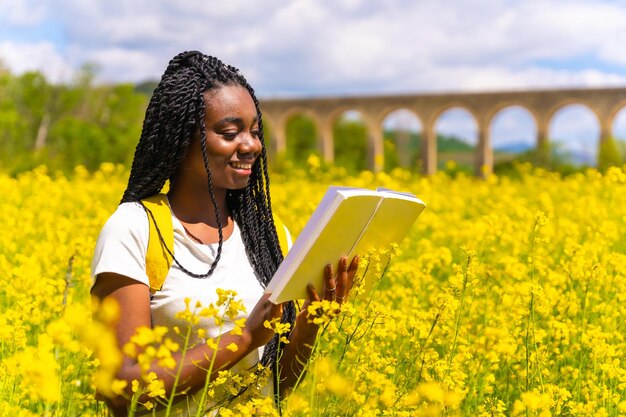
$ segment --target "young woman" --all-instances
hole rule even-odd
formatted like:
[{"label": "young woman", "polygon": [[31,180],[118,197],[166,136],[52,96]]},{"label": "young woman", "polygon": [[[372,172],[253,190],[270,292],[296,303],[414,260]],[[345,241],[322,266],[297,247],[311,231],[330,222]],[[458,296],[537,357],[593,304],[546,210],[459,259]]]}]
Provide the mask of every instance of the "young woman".
[{"label": "young woman", "polygon": [[[184,52],[172,59],[152,97],[146,113],[141,137],[136,150],[128,184],[120,205],[104,226],[97,243],[92,268],[94,279],[92,294],[99,299],[112,298],[118,302],[121,317],[116,326],[119,347],[125,345],[140,326],[184,326],[175,314],[185,309],[185,300],[190,299],[192,308],[198,302],[205,307],[217,300],[216,288],[235,290],[246,306],[246,322],[242,333],[229,331],[221,334],[217,351],[206,344],[206,339],[195,338],[183,360],[179,352],[174,358],[182,369],[176,392],[187,392],[179,397],[173,415],[195,414],[195,392],[203,387],[206,379],[225,369],[238,372],[255,367],[259,361],[274,370],[274,394],[282,396],[289,392],[303,371],[317,334],[317,326],[309,322],[306,307],[297,313],[294,304],[274,305],[262,293],[283,258],[272,214],[261,113],[253,90],[237,69],[198,52]],[[140,200],[159,193],[168,179],[170,184],[167,200],[171,212],[174,236],[172,265],[160,290],[151,293],[146,268],[146,253],[149,236],[149,216]],[[325,288],[317,289],[309,284],[306,304],[321,299],[334,300],[341,304],[347,296],[359,262],[342,258],[334,271],[330,265],[324,266]],[[117,377],[128,382],[125,395],[107,400],[110,408],[118,415],[126,415],[131,395],[131,381],[140,379],[140,367],[133,358],[125,357]],[[293,327],[277,359],[278,340],[273,331],[264,327],[264,322],[280,316]],[[170,394],[174,384],[173,372],[153,364],[153,370],[165,384],[166,396]],[[220,331],[209,318],[200,320],[199,326],[204,327],[207,337],[217,341]],[[232,329],[232,323],[227,323],[221,331]],[[206,374],[213,360],[213,375]],[[224,348],[233,343],[237,346],[236,350]]]}]

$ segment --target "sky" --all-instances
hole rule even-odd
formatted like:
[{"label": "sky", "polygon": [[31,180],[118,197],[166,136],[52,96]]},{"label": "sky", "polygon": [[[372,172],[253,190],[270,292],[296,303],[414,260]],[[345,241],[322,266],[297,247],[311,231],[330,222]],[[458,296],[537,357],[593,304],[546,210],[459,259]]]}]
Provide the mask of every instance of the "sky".
[{"label": "sky", "polygon": [[[175,0],[0,0],[0,62],[15,74],[30,70],[43,71],[51,81],[69,81],[84,63],[96,64],[98,82],[136,82],[159,78],[171,58],[181,51],[196,49],[215,56],[241,69],[261,98],[311,96],[519,90],[544,88],[626,86],[626,0],[529,0],[523,1],[471,0],[396,0],[378,1],[356,0]],[[567,117],[552,127],[554,136],[566,136],[577,132],[585,137],[593,134],[593,126],[582,126],[576,108],[565,111]],[[454,109],[438,122],[443,130],[459,128],[470,141],[472,119],[463,123],[462,110]],[[524,121],[524,112],[513,109],[497,129],[518,132],[529,123]],[[626,115],[621,112],[613,129],[626,139]]]}]

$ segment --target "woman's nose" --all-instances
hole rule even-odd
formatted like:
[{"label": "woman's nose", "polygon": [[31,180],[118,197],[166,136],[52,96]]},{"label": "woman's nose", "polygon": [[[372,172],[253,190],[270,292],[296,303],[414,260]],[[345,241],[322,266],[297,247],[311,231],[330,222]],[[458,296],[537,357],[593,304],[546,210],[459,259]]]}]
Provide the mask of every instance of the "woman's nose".
[{"label": "woman's nose", "polygon": [[238,149],[239,153],[245,154],[250,153],[254,155],[255,157],[261,152],[262,146],[261,142],[258,136],[255,135],[250,132],[245,132],[240,135],[240,143]]}]

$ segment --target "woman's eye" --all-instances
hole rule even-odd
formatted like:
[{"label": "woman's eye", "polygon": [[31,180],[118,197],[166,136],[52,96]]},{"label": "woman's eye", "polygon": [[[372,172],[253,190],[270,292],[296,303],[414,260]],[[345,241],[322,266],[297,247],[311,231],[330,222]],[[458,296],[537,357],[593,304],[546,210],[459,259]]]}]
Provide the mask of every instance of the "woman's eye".
[{"label": "woman's eye", "polygon": [[236,138],[239,132],[223,132],[222,135],[225,139],[230,140],[232,140]]},{"label": "woman's eye", "polygon": [[252,136],[257,137],[259,137],[260,133],[260,130],[252,130],[251,132]]}]

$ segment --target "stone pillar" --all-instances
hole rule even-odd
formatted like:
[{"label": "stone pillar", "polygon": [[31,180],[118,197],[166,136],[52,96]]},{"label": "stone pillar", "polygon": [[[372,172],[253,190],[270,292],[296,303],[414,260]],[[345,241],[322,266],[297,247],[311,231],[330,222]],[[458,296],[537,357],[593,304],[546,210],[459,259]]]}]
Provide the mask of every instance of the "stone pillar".
[{"label": "stone pillar", "polygon": [[[612,137],[612,117],[608,111],[603,113],[596,113],[599,121],[600,133],[596,151],[596,168],[605,169],[610,164],[616,163],[618,161],[612,159],[621,155],[617,143],[610,144],[609,142]],[[617,151],[617,154],[614,154],[613,151]]]},{"label": "stone pillar", "polygon": [[431,175],[436,173],[437,169],[437,148],[436,133],[434,127],[435,120],[430,120],[430,118],[425,118],[424,121],[421,143],[421,149],[422,171],[424,175]]},{"label": "stone pillar", "polygon": [[605,143],[608,139],[612,137],[612,123],[613,121],[611,115],[599,115],[600,135],[599,140],[599,144]]},{"label": "stone pillar", "polygon": [[366,124],[368,130],[367,134],[368,140],[369,168],[375,172],[381,172],[384,168],[384,144],[383,129],[381,125],[377,125],[373,123],[369,117]]},{"label": "stone pillar", "polygon": [[334,142],[332,125],[333,121],[328,115],[325,119],[320,118],[319,140],[320,150],[323,158],[325,162],[330,163],[334,163]]},{"label": "stone pillar", "polygon": [[549,126],[551,115],[545,114],[540,114],[542,115],[535,114],[535,118],[537,125],[536,151],[537,157],[537,162],[539,165],[546,164],[550,161],[551,155],[549,140]]},{"label": "stone pillar", "polygon": [[537,118],[537,133],[536,144],[538,148],[546,144],[549,140],[548,136],[549,130],[549,120],[544,117],[540,118]]},{"label": "stone pillar", "polygon": [[490,133],[488,127],[484,122],[479,122],[478,131],[478,142],[476,152],[476,165],[475,170],[477,176],[485,178],[493,173],[493,151],[491,143]]}]

